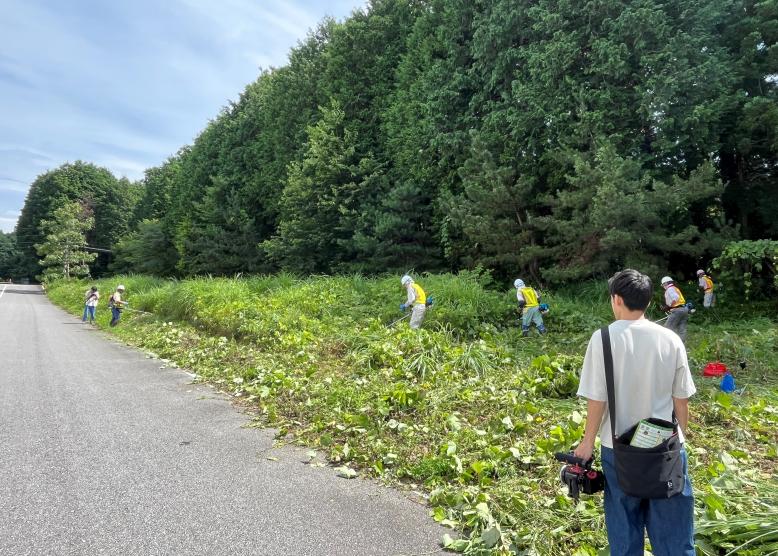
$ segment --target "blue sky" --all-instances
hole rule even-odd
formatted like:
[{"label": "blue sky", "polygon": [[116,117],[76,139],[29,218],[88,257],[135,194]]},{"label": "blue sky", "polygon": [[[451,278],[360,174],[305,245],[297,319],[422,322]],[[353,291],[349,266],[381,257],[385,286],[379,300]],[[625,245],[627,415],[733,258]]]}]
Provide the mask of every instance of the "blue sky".
[{"label": "blue sky", "polygon": [[285,64],[289,50],[326,15],[341,19],[366,1],[352,0],[317,1],[305,0],[1,0],[0,5],[0,230],[12,231],[29,186],[37,175],[68,161],[84,160],[109,168],[115,175],[139,179],[145,168],[159,164],[193,139],[230,99],[236,99],[246,84],[256,79],[260,69]]}]

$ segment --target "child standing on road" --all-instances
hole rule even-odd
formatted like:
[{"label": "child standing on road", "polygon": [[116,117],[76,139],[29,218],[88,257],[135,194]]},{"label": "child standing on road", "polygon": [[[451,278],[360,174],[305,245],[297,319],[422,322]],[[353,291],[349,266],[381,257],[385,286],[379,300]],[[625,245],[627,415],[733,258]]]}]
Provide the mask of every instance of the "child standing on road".
[{"label": "child standing on road", "polygon": [[85,305],[82,322],[87,322],[88,317],[91,325],[95,323],[95,315],[96,309],[99,299],[99,294],[97,286],[92,286],[85,294]]}]

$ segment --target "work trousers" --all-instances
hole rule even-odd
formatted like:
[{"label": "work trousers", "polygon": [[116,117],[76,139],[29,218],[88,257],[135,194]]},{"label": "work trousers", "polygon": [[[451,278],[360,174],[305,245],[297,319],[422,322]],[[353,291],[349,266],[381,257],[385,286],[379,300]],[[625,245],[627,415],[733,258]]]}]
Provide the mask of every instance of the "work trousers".
[{"label": "work trousers", "polygon": [[416,329],[420,328],[423,322],[425,316],[426,310],[426,305],[422,304],[417,304],[413,306],[411,315],[410,324],[410,329]]},{"label": "work trousers", "polygon": [[689,316],[689,310],[686,306],[675,309],[673,309],[667,319],[665,326],[667,328],[674,331],[685,343],[687,332],[687,323]]},{"label": "work trousers", "polygon": [[117,325],[120,319],[121,315],[121,310],[114,306],[115,307],[111,307],[112,317],[110,324],[112,327]]},{"label": "work trousers", "polygon": [[522,330],[526,333],[529,331],[530,325],[534,323],[540,333],[545,333],[545,328],[541,312],[539,306],[535,306],[533,307],[525,308],[522,317]]}]

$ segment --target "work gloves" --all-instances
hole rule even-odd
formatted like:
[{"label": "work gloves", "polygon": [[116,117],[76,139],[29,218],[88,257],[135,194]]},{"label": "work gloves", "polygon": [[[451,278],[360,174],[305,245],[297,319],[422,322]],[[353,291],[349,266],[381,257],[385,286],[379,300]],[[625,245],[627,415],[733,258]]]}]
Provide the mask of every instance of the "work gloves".
[{"label": "work gloves", "polygon": [[407,308],[406,304],[401,304],[400,306],[400,310],[401,312],[405,312]]}]

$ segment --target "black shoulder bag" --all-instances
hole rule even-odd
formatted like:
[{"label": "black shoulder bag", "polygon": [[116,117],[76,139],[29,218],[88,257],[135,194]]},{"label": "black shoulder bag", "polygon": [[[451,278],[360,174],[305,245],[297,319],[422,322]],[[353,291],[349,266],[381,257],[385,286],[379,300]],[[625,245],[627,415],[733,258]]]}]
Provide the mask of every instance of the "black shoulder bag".
[{"label": "black shoulder bag", "polygon": [[669,498],[680,493],[684,487],[684,473],[681,452],[683,446],[678,435],[678,425],[673,412],[673,423],[653,417],[645,420],[662,427],[672,428],[674,432],[672,436],[657,446],[650,448],[631,447],[630,442],[639,424],[636,424],[619,436],[615,436],[615,393],[613,371],[613,360],[608,326],[601,329],[610,420],[616,473],[621,490],[628,495],[645,499],[658,499]]}]

